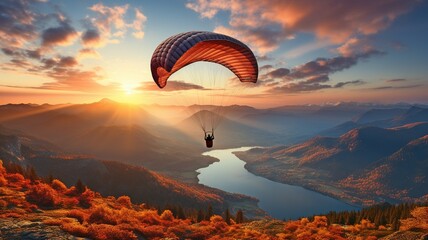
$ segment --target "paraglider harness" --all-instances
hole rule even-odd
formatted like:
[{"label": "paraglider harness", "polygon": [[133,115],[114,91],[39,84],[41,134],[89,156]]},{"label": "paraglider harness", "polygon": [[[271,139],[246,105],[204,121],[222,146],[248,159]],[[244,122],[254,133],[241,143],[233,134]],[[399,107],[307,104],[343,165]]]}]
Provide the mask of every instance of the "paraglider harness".
[{"label": "paraglider harness", "polygon": [[213,128],[212,131],[204,131],[205,135],[204,140],[205,138],[206,143],[206,147],[208,148],[212,148],[213,147],[214,133]]}]

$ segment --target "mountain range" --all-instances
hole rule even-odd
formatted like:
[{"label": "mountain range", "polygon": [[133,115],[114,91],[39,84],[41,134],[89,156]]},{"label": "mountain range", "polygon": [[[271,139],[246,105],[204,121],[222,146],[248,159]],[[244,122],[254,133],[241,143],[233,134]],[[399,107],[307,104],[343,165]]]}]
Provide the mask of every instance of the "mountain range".
[{"label": "mountain range", "polygon": [[[376,202],[388,201],[394,202],[426,199],[428,191],[428,186],[426,176],[428,169],[428,153],[426,147],[428,134],[428,110],[420,107],[411,107],[407,109],[373,110],[364,113],[353,122],[356,127],[337,137],[317,136],[295,145],[253,149],[246,152],[236,153],[240,158],[247,162],[246,167],[249,171],[276,181],[304,186],[354,203],[370,205]],[[339,126],[347,126],[347,123]],[[390,126],[384,128],[378,126]]]}]

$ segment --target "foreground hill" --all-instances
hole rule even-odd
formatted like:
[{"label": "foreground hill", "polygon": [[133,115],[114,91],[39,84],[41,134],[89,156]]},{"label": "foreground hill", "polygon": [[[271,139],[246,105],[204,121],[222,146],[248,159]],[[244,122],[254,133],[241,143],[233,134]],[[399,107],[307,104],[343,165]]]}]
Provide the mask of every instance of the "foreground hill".
[{"label": "foreground hill", "polygon": [[231,194],[215,189],[196,184],[185,183],[168,178],[140,166],[134,166],[112,161],[99,160],[90,156],[65,154],[48,148],[51,144],[25,136],[5,135],[0,134],[0,156],[6,164],[15,164],[25,167],[33,167],[38,175],[45,177],[52,176],[62,179],[67,185],[71,185],[80,180],[92,188],[105,195],[119,196],[124,195],[130,196],[136,201],[162,207],[172,203],[179,204],[186,208],[195,208],[211,205],[219,211],[227,207],[233,210],[239,207],[247,210],[249,216],[264,216],[264,212],[257,207],[257,200],[243,195]]},{"label": "foreground hill", "polygon": [[399,127],[386,129],[375,127],[365,127],[352,130],[338,138],[326,137],[316,137],[303,143],[291,146],[281,146],[263,149],[255,149],[242,153],[238,153],[239,157],[247,162],[246,169],[276,181],[301,185],[354,203],[365,204],[387,200],[392,202],[397,201],[413,200],[423,198],[428,192],[426,181],[427,163],[428,156],[426,150],[425,140],[428,135],[428,123],[415,123]]},{"label": "foreground hill", "polygon": [[264,220],[247,222],[242,216],[242,212],[234,217],[226,214],[222,217],[209,209],[191,213],[166,209],[157,209],[151,208],[144,204],[137,205],[132,203],[130,198],[126,196],[104,198],[100,194],[82,186],[77,186],[68,187],[56,178],[46,183],[33,177],[31,181],[18,173],[10,173],[6,172],[0,160],[0,237],[7,239],[73,239],[80,237],[95,239],[356,239],[360,238],[371,239],[382,237],[389,239],[399,236],[405,239],[425,239],[428,234],[428,207],[420,207],[412,210],[412,217],[401,220],[400,231],[394,232],[394,226],[388,225],[376,225],[364,218],[358,224],[345,226],[336,224],[329,224],[329,219],[334,219],[333,216],[316,216],[312,219],[304,218],[294,221]]}]

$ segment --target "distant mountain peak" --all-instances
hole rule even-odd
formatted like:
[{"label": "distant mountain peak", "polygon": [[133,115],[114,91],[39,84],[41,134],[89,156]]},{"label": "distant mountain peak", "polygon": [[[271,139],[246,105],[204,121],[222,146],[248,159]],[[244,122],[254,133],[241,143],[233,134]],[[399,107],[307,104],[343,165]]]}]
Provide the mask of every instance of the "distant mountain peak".
[{"label": "distant mountain peak", "polygon": [[412,106],[407,110],[406,114],[410,114],[417,113],[426,109],[423,108],[418,106],[412,105],[414,106]]},{"label": "distant mountain peak", "polygon": [[111,104],[115,104],[119,103],[115,101],[108,98],[104,98],[102,99],[96,103]]}]

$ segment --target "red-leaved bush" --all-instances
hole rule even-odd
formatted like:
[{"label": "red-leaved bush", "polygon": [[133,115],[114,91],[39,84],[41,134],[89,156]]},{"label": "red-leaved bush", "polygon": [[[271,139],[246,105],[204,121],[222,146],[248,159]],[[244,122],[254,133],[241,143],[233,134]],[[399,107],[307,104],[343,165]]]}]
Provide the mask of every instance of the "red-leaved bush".
[{"label": "red-leaved bush", "polygon": [[65,193],[68,189],[64,183],[57,179],[54,179],[51,184],[52,188],[59,192]]},{"label": "red-leaved bush", "polygon": [[57,206],[61,204],[61,200],[57,192],[52,187],[47,184],[43,183],[37,183],[39,184],[32,185],[29,190],[26,194],[26,199],[30,202],[34,203],[40,207],[53,207]]}]

